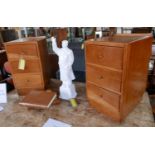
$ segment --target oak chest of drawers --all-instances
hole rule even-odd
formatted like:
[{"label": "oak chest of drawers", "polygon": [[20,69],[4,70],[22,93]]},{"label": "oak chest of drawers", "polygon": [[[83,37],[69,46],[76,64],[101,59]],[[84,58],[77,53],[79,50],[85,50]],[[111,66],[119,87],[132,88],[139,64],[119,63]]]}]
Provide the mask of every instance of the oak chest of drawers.
[{"label": "oak chest of drawers", "polygon": [[137,104],[141,99],[146,87],[147,75],[148,64],[151,53],[152,37],[151,35],[135,34],[130,34],[126,35],[118,35],[111,37],[107,37],[100,39],[89,40],[85,42],[85,47],[86,69],[86,84],[87,96],[90,104],[98,110],[114,120],[118,121],[122,121],[128,114]]},{"label": "oak chest of drawers", "polygon": [[[32,37],[30,38],[26,38],[20,39],[6,43],[5,46],[7,53],[8,59],[11,66],[13,79],[15,86],[15,87],[20,95],[24,95],[28,93],[29,91],[33,89],[37,89],[41,90],[46,88],[49,82],[49,68],[48,63],[49,63],[48,59],[48,55],[46,42],[45,37]],[[21,58],[25,60],[25,65],[24,69],[19,69],[19,62]]]}]

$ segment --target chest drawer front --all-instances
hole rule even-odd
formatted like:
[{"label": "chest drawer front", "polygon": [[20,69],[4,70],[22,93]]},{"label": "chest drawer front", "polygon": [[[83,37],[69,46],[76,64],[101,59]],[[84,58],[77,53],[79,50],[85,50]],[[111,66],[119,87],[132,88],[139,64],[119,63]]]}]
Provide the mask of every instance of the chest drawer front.
[{"label": "chest drawer front", "polygon": [[114,91],[121,92],[121,84],[122,74],[121,72],[113,71],[112,71],[108,69],[98,67],[91,65],[87,65],[87,81],[89,81],[94,83],[100,87],[101,87],[113,90]]},{"label": "chest drawer front", "polygon": [[19,75],[21,74],[15,74],[17,75],[13,75],[13,79],[15,83],[15,86],[18,88],[37,88],[41,86],[42,84],[42,82],[41,75],[37,74],[27,74],[23,75],[25,74]]},{"label": "chest drawer front", "polygon": [[40,68],[39,60],[37,59],[32,59],[34,60],[30,59],[25,59],[25,63],[26,61],[25,65],[25,69],[23,70],[18,69],[19,61],[19,59],[12,59],[11,61],[10,59],[11,69],[13,74],[20,73],[36,73],[41,71],[41,66]]},{"label": "chest drawer front", "polygon": [[114,47],[98,45],[86,45],[86,55],[87,63],[92,63],[100,65],[109,67],[117,69],[122,69],[123,59],[123,48],[118,47]]},{"label": "chest drawer front", "polygon": [[36,44],[16,44],[12,45],[7,45],[6,48],[7,52],[11,54],[25,55],[32,56],[38,56],[37,48]]},{"label": "chest drawer front", "polygon": [[93,100],[99,104],[107,104],[117,109],[119,109],[120,96],[116,94],[106,90],[98,87],[92,84],[91,85],[88,81],[87,86],[87,92],[88,98]]}]

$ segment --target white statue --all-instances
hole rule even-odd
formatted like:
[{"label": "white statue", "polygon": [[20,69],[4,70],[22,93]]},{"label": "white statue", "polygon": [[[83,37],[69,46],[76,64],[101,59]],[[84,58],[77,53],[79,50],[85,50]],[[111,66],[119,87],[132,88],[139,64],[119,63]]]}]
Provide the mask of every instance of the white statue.
[{"label": "white statue", "polygon": [[72,68],[72,65],[74,61],[74,57],[73,52],[72,50],[68,48],[68,42],[67,40],[63,40],[62,43],[62,48],[59,48],[57,47],[56,38],[52,37],[51,38],[53,50],[58,56],[59,58],[59,62],[60,75],[60,79],[62,82],[62,84],[59,90],[60,92],[60,98],[63,99],[67,100],[74,99],[77,95],[74,84],[72,82],[75,78]]}]

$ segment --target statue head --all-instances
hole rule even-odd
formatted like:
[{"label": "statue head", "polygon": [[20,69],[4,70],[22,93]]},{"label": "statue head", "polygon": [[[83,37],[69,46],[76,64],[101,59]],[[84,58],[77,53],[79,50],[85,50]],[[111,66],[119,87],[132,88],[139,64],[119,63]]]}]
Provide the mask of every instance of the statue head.
[{"label": "statue head", "polygon": [[67,40],[63,40],[62,43],[62,48],[64,48],[68,47],[68,41]]}]

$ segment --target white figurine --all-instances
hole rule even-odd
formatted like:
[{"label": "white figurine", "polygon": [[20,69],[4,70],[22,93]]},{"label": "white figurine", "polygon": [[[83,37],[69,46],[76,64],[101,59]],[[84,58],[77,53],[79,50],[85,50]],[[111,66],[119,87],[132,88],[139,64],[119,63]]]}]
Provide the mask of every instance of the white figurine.
[{"label": "white figurine", "polygon": [[72,50],[68,48],[68,41],[66,40],[62,41],[62,48],[59,48],[57,47],[56,38],[52,37],[51,38],[53,50],[58,56],[59,58],[59,62],[60,75],[60,79],[62,82],[62,84],[59,90],[60,92],[60,98],[63,99],[67,100],[74,99],[77,95],[74,84],[72,82],[75,78],[72,68],[72,65],[74,61],[74,57],[73,52]]}]

